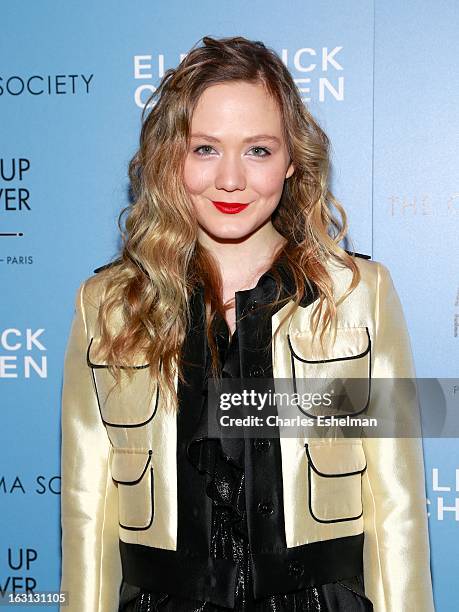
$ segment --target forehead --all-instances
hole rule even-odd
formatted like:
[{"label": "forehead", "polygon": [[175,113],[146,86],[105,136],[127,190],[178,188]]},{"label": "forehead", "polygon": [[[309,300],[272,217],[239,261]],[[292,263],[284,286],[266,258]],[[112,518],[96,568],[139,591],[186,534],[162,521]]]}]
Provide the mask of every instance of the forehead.
[{"label": "forehead", "polygon": [[192,117],[192,125],[193,131],[204,130],[213,130],[223,133],[236,129],[264,133],[268,129],[280,137],[282,130],[282,116],[276,100],[269,94],[262,83],[250,83],[242,81],[233,81],[226,83],[221,83],[207,87],[199,98]]}]

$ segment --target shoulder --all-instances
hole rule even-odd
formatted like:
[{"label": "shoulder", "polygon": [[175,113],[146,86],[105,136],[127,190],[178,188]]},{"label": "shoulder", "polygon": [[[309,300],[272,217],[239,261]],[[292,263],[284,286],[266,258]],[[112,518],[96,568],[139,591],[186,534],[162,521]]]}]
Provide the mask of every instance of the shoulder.
[{"label": "shoulder", "polygon": [[122,259],[117,259],[94,269],[94,273],[85,279],[80,287],[82,301],[88,306],[92,306],[98,308],[103,298],[108,281],[112,276],[112,274],[116,266],[120,265]]},{"label": "shoulder", "polygon": [[350,255],[352,255],[359,258],[367,259],[367,260],[371,259],[371,255],[364,254],[347,250],[344,251]]},{"label": "shoulder", "polygon": [[113,268],[113,267],[121,264],[122,260],[121,258],[118,258],[108,263],[94,269],[94,274],[99,274],[104,271]]},{"label": "shoulder", "polygon": [[[379,293],[382,286],[391,285],[392,281],[391,275],[389,270],[382,262],[371,259],[369,255],[358,254],[350,251],[345,251],[351,255],[354,255],[354,261],[358,269],[360,277],[359,282],[350,295],[347,302],[361,301],[373,303]],[[333,259],[327,261],[327,269],[333,281],[336,297],[340,296],[346,292],[352,280],[352,270]]]},{"label": "shoulder", "polygon": [[[366,254],[345,250],[345,252],[352,256],[361,276],[361,282],[370,281],[378,276],[378,268],[381,263],[371,259],[371,256]],[[340,280],[344,282],[352,277],[352,271],[345,265],[333,258],[327,259],[327,268],[331,276],[336,280]]]}]

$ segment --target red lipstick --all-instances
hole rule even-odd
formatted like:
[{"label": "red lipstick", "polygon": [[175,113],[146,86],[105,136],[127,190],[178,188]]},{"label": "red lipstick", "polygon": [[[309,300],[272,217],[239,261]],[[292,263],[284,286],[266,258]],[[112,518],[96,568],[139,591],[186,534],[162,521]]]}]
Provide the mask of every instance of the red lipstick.
[{"label": "red lipstick", "polygon": [[240,212],[246,208],[249,204],[239,203],[231,203],[215,201],[212,201],[213,205],[221,212],[227,214],[235,214]]}]

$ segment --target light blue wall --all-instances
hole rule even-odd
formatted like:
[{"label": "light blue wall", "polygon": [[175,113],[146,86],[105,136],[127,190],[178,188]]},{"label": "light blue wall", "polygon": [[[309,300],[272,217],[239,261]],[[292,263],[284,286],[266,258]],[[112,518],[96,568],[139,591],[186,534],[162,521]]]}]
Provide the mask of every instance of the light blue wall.
[{"label": "light blue wall", "polygon": [[[157,85],[163,67],[175,66],[183,54],[204,35],[223,36],[242,35],[265,42],[283,55],[304,96],[310,108],[332,140],[333,190],[347,211],[356,250],[388,265],[401,298],[410,330],[418,376],[458,377],[459,308],[458,239],[459,200],[457,155],[458,151],[458,3],[452,0],[435,3],[424,0],[382,1],[347,0],[344,4],[331,0],[277,2],[261,1],[140,2],[133,3],[74,1],[29,1],[1,6],[0,121],[0,154],[7,176],[13,160],[26,159],[31,167],[10,181],[0,178],[0,233],[22,232],[24,236],[0,236],[0,330],[44,330],[36,336],[43,348],[9,350],[0,346],[0,359],[6,357],[0,381],[0,403],[3,437],[0,454],[1,468],[0,588],[14,588],[8,577],[36,580],[38,590],[59,589],[59,430],[62,365],[77,285],[116,252],[116,216],[127,201],[127,164],[137,145],[141,110],[134,101],[138,87]],[[425,447],[437,611],[459,610],[459,596],[454,581],[459,572],[456,550],[458,546],[459,494],[455,489],[458,441],[426,441]],[[14,93],[33,74],[44,78],[31,81],[33,89],[62,74],[60,93],[10,95],[6,90],[7,80]],[[9,569],[7,552],[11,547],[14,561],[21,547],[38,554],[30,568]],[[24,360],[29,355],[41,364],[45,356],[48,375],[24,377]],[[151,56],[152,78],[135,79],[134,56]],[[28,189],[30,210],[16,210],[19,189]],[[441,502],[450,507],[458,503],[458,512],[447,511],[440,521],[438,509]],[[322,66],[324,48],[333,58]],[[329,89],[342,90],[341,100]],[[43,494],[40,478],[47,484]],[[432,474],[438,473],[437,487]]]}]

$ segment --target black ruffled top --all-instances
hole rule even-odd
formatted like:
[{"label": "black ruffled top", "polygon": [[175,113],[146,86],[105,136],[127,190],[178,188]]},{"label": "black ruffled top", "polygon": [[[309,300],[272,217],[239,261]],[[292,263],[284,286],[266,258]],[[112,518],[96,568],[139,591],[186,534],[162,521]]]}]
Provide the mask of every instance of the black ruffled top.
[{"label": "black ruffled top", "polygon": [[[257,600],[253,599],[249,541],[245,504],[244,439],[216,439],[207,436],[207,391],[210,368],[210,351],[208,351],[207,372],[203,387],[203,409],[199,428],[188,445],[188,458],[207,481],[206,493],[212,499],[211,556],[237,561],[237,575],[234,611],[243,612],[253,611],[260,612],[366,612],[374,610],[370,600],[365,597],[363,579],[360,575],[352,579],[316,586],[285,594],[277,594]],[[166,612],[202,612],[206,611],[223,612],[230,610],[209,602],[190,600],[166,593],[154,593],[122,583],[119,612],[152,612],[156,610]],[[227,322],[222,318],[217,316],[214,320],[214,329],[223,377],[239,377],[240,371],[237,329],[231,338]]]}]

